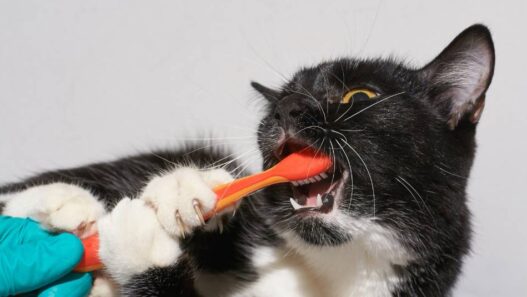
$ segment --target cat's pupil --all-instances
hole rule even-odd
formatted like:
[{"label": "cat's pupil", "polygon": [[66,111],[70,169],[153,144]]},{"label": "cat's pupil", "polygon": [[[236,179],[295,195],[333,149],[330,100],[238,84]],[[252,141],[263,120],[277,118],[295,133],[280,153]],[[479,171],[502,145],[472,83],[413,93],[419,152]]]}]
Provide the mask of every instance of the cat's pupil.
[{"label": "cat's pupil", "polygon": [[357,101],[364,101],[370,99],[370,97],[364,92],[358,92],[352,96],[352,100]]}]

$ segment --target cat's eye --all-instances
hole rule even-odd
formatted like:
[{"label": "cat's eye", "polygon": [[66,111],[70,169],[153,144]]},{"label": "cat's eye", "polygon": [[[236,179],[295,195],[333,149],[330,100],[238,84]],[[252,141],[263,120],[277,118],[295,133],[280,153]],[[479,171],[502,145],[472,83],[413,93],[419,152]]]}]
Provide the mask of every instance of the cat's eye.
[{"label": "cat's eye", "polygon": [[352,102],[365,101],[377,97],[378,95],[376,92],[370,89],[364,88],[355,88],[357,89],[352,89],[347,92],[343,97],[341,101],[342,104],[346,104]]}]

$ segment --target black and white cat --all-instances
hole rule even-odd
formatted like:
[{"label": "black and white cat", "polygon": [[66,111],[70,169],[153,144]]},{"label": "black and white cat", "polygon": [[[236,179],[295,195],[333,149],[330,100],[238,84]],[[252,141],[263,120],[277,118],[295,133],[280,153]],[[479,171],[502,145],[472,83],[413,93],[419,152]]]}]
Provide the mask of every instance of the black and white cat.
[{"label": "black and white cat", "polygon": [[252,86],[267,99],[267,113],[258,130],[258,142],[267,169],[292,152],[310,146],[333,158],[334,162],[325,179],[310,180],[297,185],[279,185],[268,188],[243,201],[238,207],[215,218],[203,226],[195,207],[207,211],[214,207],[215,197],[211,188],[238,175],[234,161],[218,169],[228,158],[225,152],[192,147],[146,154],[74,169],[49,172],[0,188],[4,215],[33,217],[51,230],[66,230],[85,236],[98,230],[101,242],[100,253],[108,274],[116,284],[118,292],[112,292],[102,278],[96,280],[91,296],[108,296],[116,293],[133,296],[449,296],[460,272],[470,241],[470,214],[466,205],[465,190],[474,155],[476,126],[484,106],[485,93],[491,81],[494,67],[494,47],[489,31],[483,25],[474,25],[462,32],[436,59],[418,70],[391,59],[363,60],[344,58],[301,69],[280,90],[273,90],[256,83]]}]

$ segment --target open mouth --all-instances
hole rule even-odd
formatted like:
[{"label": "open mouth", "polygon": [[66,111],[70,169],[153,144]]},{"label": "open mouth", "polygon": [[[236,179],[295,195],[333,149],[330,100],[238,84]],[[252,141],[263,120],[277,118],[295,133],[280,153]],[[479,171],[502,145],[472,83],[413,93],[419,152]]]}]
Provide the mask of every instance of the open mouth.
[{"label": "open mouth", "polygon": [[[345,173],[338,164],[333,164],[333,166],[325,172],[317,176],[304,180],[291,182],[291,186],[293,195],[290,200],[291,205],[295,214],[303,213],[306,214],[325,214],[329,213],[334,209],[335,203],[341,193],[341,189],[343,185],[343,177]],[[292,153],[304,149],[308,145],[295,141],[288,140],[281,145],[275,152],[276,157],[280,160]]]}]

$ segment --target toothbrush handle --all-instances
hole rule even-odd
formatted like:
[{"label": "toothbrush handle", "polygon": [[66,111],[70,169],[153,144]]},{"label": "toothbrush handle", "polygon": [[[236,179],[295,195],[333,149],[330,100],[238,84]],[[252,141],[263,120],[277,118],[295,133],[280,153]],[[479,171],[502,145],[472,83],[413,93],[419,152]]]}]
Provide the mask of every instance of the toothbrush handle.
[{"label": "toothbrush handle", "polygon": [[81,240],[84,250],[84,252],[81,259],[77,265],[74,269],[75,272],[88,272],[98,270],[102,268],[102,263],[98,257],[99,243],[99,239],[98,234],[95,234]]},{"label": "toothbrush handle", "polygon": [[244,197],[256,191],[273,184],[287,182],[289,181],[285,178],[280,176],[273,176],[269,170],[261,173],[249,176],[239,179],[237,179],[229,183],[220,185],[213,189],[217,196],[217,203],[214,210],[207,213],[203,216],[207,220],[222,210],[232,205]]}]

